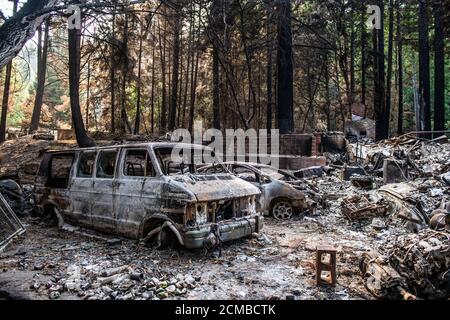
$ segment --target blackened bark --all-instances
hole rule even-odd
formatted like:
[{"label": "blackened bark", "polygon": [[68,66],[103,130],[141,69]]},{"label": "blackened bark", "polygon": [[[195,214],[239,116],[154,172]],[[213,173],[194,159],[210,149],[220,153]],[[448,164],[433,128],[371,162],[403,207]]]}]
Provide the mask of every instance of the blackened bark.
[{"label": "blackened bark", "polygon": [[221,128],[221,118],[220,95],[220,73],[219,50],[218,39],[217,39],[222,32],[224,27],[223,22],[222,4],[222,0],[214,0],[212,3],[212,7],[211,11],[212,18],[211,22],[214,36],[212,40],[213,52],[212,62],[213,82],[212,86],[213,94],[213,124],[214,128],[220,130]]},{"label": "blackened bark", "polygon": [[444,45],[443,9],[441,1],[437,1],[435,0],[433,8],[435,24],[435,40],[434,44],[435,58],[435,84],[434,119],[434,131],[441,131],[445,130],[445,121],[446,123],[445,114],[445,68]]},{"label": "blackened bark", "polygon": [[200,56],[199,58],[199,52],[194,53],[196,54],[195,63],[192,64],[191,77],[191,83],[190,102],[189,123],[188,127],[190,132],[192,133],[194,128],[195,102],[196,104],[196,92],[198,73]]},{"label": "blackened bark", "polygon": [[[10,87],[12,71],[12,62],[10,58],[8,65],[7,63],[5,78],[3,97],[0,124],[0,143],[6,142],[6,127],[8,108],[9,103]],[[17,11],[18,7],[18,0],[14,0],[13,9],[13,15],[15,15]],[[5,22],[6,25],[9,22]],[[1,37],[1,30],[0,35]],[[0,47],[1,49],[1,42]],[[1,63],[0,66],[1,69]]]},{"label": "blackened bark", "polygon": [[361,45],[361,103],[365,106],[365,110],[367,110],[366,103],[366,44],[367,40],[366,27],[365,22],[366,24],[366,7],[362,1],[361,10]]},{"label": "blackened bark", "polygon": [[8,108],[9,101],[10,87],[12,68],[12,61],[7,64],[6,70],[3,96],[2,105],[1,119],[0,124],[0,143],[2,143],[6,141],[6,124]]},{"label": "blackened bark", "polygon": [[398,124],[397,133],[402,136],[403,133],[403,121],[404,117],[403,94],[403,44],[401,22],[400,0],[397,0],[397,51],[398,59],[397,57],[398,63]]},{"label": "blackened bark", "polygon": [[126,108],[127,98],[126,86],[127,86],[130,63],[128,54],[129,28],[129,21],[128,12],[125,15],[125,22],[122,43],[121,53],[123,56],[124,62],[122,73],[121,95],[120,114],[120,128],[122,133],[132,133],[131,126],[129,121]]},{"label": "blackened bark", "polygon": [[391,86],[392,84],[393,64],[393,45],[394,23],[394,0],[389,0],[389,24],[388,47],[388,68],[387,75],[386,96],[385,109],[386,125],[388,129],[390,126],[391,98],[392,92]]},{"label": "blackened bark", "polygon": [[136,112],[134,130],[134,134],[139,136],[140,128],[141,106],[141,84],[142,62],[143,39],[144,36],[141,29],[141,32],[139,40],[139,44],[138,65],[138,72],[137,91],[137,95]]},{"label": "blackened bark", "polygon": [[288,0],[279,0],[278,25],[278,54],[277,58],[278,70],[278,94],[277,104],[278,116],[278,126],[281,134],[286,134],[294,131],[293,106],[293,66],[292,55],[293,57],[292,44],[291,17],[291,2]]},{"label": "blackened bark", "polygon": [[34,35],[36,30],[50,13],[51,12],[39,13],[45,11],[44,9],[51,7],[58,1],[56,0],[28,0],[17,13],[17,9],[11,18],[7,19],[4,24],[0,26],[0,68],[2,68],[10,62],[20,51],[29,39],[31,39]]},{"label": "blackened bark", "polygon": [[163,38],[161,32],[161,27],[159,26],[158,31],[160,47],[160,54],[162,85],[162,93],[161,102],[159,127],[160,131],[166,131],[167,127],[167,102],[166,79],[166,40],[165,33]]},{"label": "blackened bark", "polygon": [[381,28],[375,31],[376,35],[376,66],[375,109],[376,133],[376,139],[377,141],[389,138],[389,119],[387,116],[385,101],[385,65],[384,42],[384,4],[383,0],[379,0],[378,4],[381,10]]},{"label": "blackened bark", "polygon": [[44,38],[42,44],[42,32],[40,28],[39,32],[40,36],[38,40],[38,49],[37,78],[37,83],[35,99],[31,122],[30,129],[30,134],[38,130],[41,113],[42,106],[45,86],[47,66],[47,61],[49,41],[49,19],[45,22],[44,33]]},{"label": "blackened bark", "polygon": [[151,92],[151,133],[154,133],[155,129],[155,86],[156,88],[155,81],[156,83],[155,74],[155,56],[156,58],[155,51],[155,45],[153,45],[152,52],[152,73]]},{"label": "blackened bark", "polygon": [[354,19],[355,17],[354,10],[355,12],[354,7],[355,5],[353,1],[351,3],[351,23],[350,44],[350,99],[349,104],[350,102],[350,109],[355,100],[355,89],[356,85],[355,72],[355,46],[356,36]]},{"label": "blackened bark", "polygon": [[68,41],[69,63],[69,85],[72,120],[73,127],[75,131],[77,143],[82,148],[95,146],[95,141],[87,135],[82,116],[80,105],[79,95],[80,73],[80,66],[81,52],[80,48],[81,36],[81,29],[73,29],[68,31]]},{"label": "blackened bark", "polygon": [[92,62],[88,61],[87,72],[87,89],[86,100],[85,115],[85,119],[86,127],[89,131],[89,126],[90,120],[89,122],[90,110],[90,96],[91,72],[91,63]]},{"label": "blackened bark", "polygon": [[[428,7],[427,0],[419,0],[419,72],[419,98],[421,109],[421,131],[431,132],[431,114],[430,81],[430,62],[429,51],[428,28],[429,27],[427,9]],[[423,138],[430,138],[430,135],[426,134]]]},{"label": "blackened bark", "polygon": [[267,130],[271,130],[273,125],[273,86],[273,79],[272,81],[273,73],[273,59],[272,46],[270,42],[269,43],[267,51],[267,76],[266,80],[267,92],[267,125],[266,123]]},{"label": "blackened bark", "polygon": [[[115,134],[115,80],[115,72],[116,74],[115,65],[115,50],[114,46],[111,46],[110,68],[110,98],[111,126],[111,133]],[[113,14],[112,19],[112,35],[115,40],[115,22],[116,18],[115,14]]]},{"label": "blackened bark", "polygon": [[220,87],[219,62],[218,53],[219,55],[218,49],[214,45],[213,52],[213,127],[218,130],[221,130],[220,107]]},{"label": "blackened bark", "polygon": [[[170,109],[169,116],[170,114],[169,125],[169,131],[174,131],[176,124],[176,120],[178,100],[178,93],[179,71],[180,49],[181,16],[180,12],[175,12],[174,31],[173,54],[172,61],[173,65],[172,74],[172,83],[171,98]],[[181,10],[180,8],[176,10]]]},{"label": "blackened bark", "polygon": [[330,86],[330,63],[328,53],[326,53],[325,58],[325,88],[326,92],[325,93],[326,97],[327,123],[327,130],[330,131],[332,130],[331,125],[331,107]]}]

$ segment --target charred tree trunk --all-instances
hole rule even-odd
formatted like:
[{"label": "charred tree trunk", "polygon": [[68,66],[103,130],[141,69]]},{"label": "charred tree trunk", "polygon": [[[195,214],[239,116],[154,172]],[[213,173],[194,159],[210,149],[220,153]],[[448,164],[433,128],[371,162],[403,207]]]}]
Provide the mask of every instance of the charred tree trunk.
[{"label": "charred tree trunk", "polygon": [[398,127],[397,131],[398,135],[403,135],[403,120],[404,116],[403,95],[403,44],[401,24],[400,0],[397,0],[397,51],[398,59],[397,57],[398,63]]},{"label": "charred tree trunk", "polygon": [[325,58],[325,90],[326,100],[327,126],[327,130],[330,131],[332,130],[331,125],[331,108],[330,87],[330,63],[328,53],[326,53]]},{"label": "charred tree trunk", "polygon": [[355,75],[355,46],[356,36],[354,19],[355,17],[354,11],[354,7],[355,5],[353,1],[351,3],[351,23],[350,44],[350,102],[349,100],[350,108],[350,112],[352,112],[351,107],[352,109],[352,106],[355,101],[355,82],[356,84]]},{"label": "charred tree trunk", "polygon": [[199,62],[199,52],[197,52],[196,55],[195,64],[194,62],[192,67],[191,82],[191,99],[190,103],[189,124],[189,131],[193,133],[194,125],[195,108],[196,98],[196,91],[198,74]]},{"label": "charred tree trunk", "polygon": [[219,49],[218,38],[224,26],[223,27],[223,23],[222,0],[214,0],[212,3],[212,27],[214,36],[212,42],[213,50],[212,63],[213,81],[212,85],[213,95],[213,128],[220,130],[221,128],[221,119],[220,96],[220,74]]},{"label": "charred tree trunk", "polygon": [[163,38],[161,32],[161,28],[159,25],[159,32],[160,54],[161,70],[162,92],[160,114],[159,125],[160,123],[160,131],[166,131],[167,127],[167,101],[166,80],[166,59],[165,55],[166,51],[166,46],[165,42],[166,42],[165,34]]},{"label": "charred tree trunk", "polygon": [[[115,79],[115,72],[116,74],[115,65],[115,50],[114,46],[111,46],[110,68],[110,96],[111,102],[110,106],[111,118],[111,133],[115,134]],[[112,35],[115,40],[115,22],[116,18],[115,14],[113,14],[112,21]]]},{"label": "charred tree trunk", "polygon": [[267,106],[266,129],[271,130],[273,126],[273,79],[272,81],[273,75],[273,48],[271,39],[270,34],[271,36],[271,27],[273,22],[271,18],[271,13],[272,12],[268,11],[267,27],[267,41],[268,45],[267,50],[267,65],[266,76],[267,98]]},{"label": "charred tree trunk", "polygon": [[43,30],[39,29],[38,45],[38,52],[37,81],[37,85],[34,105],[30,128],[30,133],[36,132],[38,130],[41,113],[42,106],[45,86],[47,66],[47,61],[49,41],[49,23],[50,25],[49,19],[45,22],[43,43],[42,42],[42,31]]},{"label": "charred tree trunk", "polygon": [[0,126],[0,143],[2,143],[6,141],[6,124],[8,108],[9,100],[10,88],[12,69],[12,62],[13,61],[9,62],[6,68],[6,74],[5,74],[3,98],[2,103],[2,108]]},{"label": "charred tree trunk", "polygon": [[[44,10],[53,6],[58,0],[28,0],[17,13],[17,5],[12,17],[6,20],[4,24],[0,26],[0,68],[2,68],[10,62],[20,51],[27,41],[33,37],[36,30],[49,15],[52,12]],[[16,0],[13,1],[17,4]]]},{"label": "charred tree trunk", "polygon": [[435,50],[435,84],[434,119],[434,131],[441,131],[445,130],[445,68],[444,43],[443,9],[441,1],[437,1],[435,0],[433,8],[434,13],[435,33],[434,52]]},{"label": "charred tree trunk", "polygon": [[387,81],[386,90],[385,113],[386,121],[385,126],[390,129],[390,123],[391,101],[392,90],[391,87],[392,83],[393,65],[393,45],[394,23],[394,0],[389,0],[389,24],[388,47],[388,62]]},{"label": "charred tree trunk", "polygon": [[152,70],[151,75],[152,73],[151,92],[151,133],[154,133],[155,129],[155,82],[155,59],[156,55],[155,54],[155,45],[153,45],[152,52]]},{"label": "charred tree trunk", "polygon": [[88,64],[87,69],[88,67],[87,74],[87,89],[86,100],[85,117],[86,129],[89,130],[89,126],[90,120],[89,122],[90,110],[90,93],[91,67],[91,63],[92,62],[88,61]]},{"label": "charred tree trunk", "polygon": [[278,97],[277,101],[278,121],[278,126],[281,134],[286,134],[294,131],[293,106],[293,67],[292,54],[293,56],[292,45],[291,16],[291,2],[288,0],[279,0],[278,25],[278,54],[277,58],[278,70],[277,76],[278,80]]},{"label": "charred tree trunk", "polygon": [[174,131],[176,124],[176,120],[178,100],[178,93],[179,73],[180,51],[180,43],[181,21],[180,8],[177,8],[175,13],[174,30],[173,54],[172,61],[173,65],[172,74],[172,82],[171,99],[169,115],[170,115],[169,124],[169,131]]},{"label": "charred tree trunk", "polygon": [[136,112],[134,130],[134,134],[139,136],[140,130],[141,106],[141,84],[142,62],[143,39],[144,36],[141,29],[141,32],[139,40],[139,44],[138,65],[138,70],[137,91],[137,95]]},{"label": "charred tree trunk", "polygon": [[213,126],[214,128],[219,130],[221,129],[220,108],[220,89],[219,60],[218,56],[219,54],[218,49],[214,45],[213,52],[213,68],[212,66],[213,72]]},{"label": "charred tree trunk", "polygon": [[[421,130],[427,132],[431,131],[431,121],[430,74],[430,65],[429,48],[428,31],[429,23],[428,25],[427,0],[419,0],[419,66],[420,64],[419,73],[419,89],[421,112]],[[431,136],[427,134],[424,138],[430,138]]]},{"label": "charred tree trunk", "polygon": [[384,25],[383,21],[384,13],[384,5],[383,0],[379,0],[378,5],[380,6],[382,15],[381,20],[381,27],[379,30],[375,30],[376,36],[376,42],[375,40],[376,48],[376,77],[375,85],[376,83],[375,92],[375,104],[376,136],[377,141],[389,138],[389,120],[387,117],[387,112],[385,102],[385,65],[384,42]]},{"label": "charred tree trunk", "polygon": [[128,15],[126,12],[125,17],[125,21],[121,53],[123,56],[124,61],[123,64],[122,76],[121,95],[120,115],[121,133],[132,133],[131,126],[128,117],[126,107],[127,99],[127,95],[126,88],[130,64],[128,53],[128,48],[129,26]]},{"label": "charred tree trunk", "polygon": [[75,131],[77,143],[82,148],[95,146],[95,142],[87,135],[82,116],[79,98],[80,70],[81,48],[80,49],[81,35],[81,29],[72,29],[68,31],[68,41],[69,63],[69,85],[72,120],[73,127]]},{"label": "charred tree trunk", "polygon": [[[0,143],[6,142],[6,126],[8,109],[9,101],[10,89],[12,70],[12,63],[11,58],[6,68],[4,88],[2,104],[1,116],[0,123]],[[17,12],[18,6],[18,0],[14,0],[13,11],[14,16]],[[7,22],[4,23],[7,24]],[[0,35],[1,37],[1,32]],[[1,44],[0,47],[1,49]]]},{"label": "charred tree trunk", "polygon": [[362,3],[361,22],[361,103],[365,106],[365,110],[367,110],[366,101],[366,54],[367,36],[365,23],[366,21],[366,15],[365,17],[366,7],[364,2]]}]

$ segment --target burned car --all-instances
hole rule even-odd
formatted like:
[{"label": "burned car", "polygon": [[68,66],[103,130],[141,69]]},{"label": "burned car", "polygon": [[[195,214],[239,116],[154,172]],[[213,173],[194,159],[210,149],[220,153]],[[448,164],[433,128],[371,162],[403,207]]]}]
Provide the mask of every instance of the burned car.
[{"label": "burned car", "polygon": [[[302,213],[308,211],[314,211],[316,202],[307,197],[308,190],[296,177],[287,172],[270,166],[252,163],[233,162],[223,163],[227,170],[239,178],[251,183],[256,186],[261,190],[261,195],[258,203],[258,207],[264,215],[271,215],[278,220],[287,220],[292,218],[295,213]],[[212,174],[222,172],[222,167],[210,165],[199,169],[200,172]]]},{"label": "burned car", "polygon": [[[61,224],[66,223],[88,227],[99,231],[147,241],[154,240],[164,245],[176,242],[187,248],[211,247],[223,241],[235,240],[259,232],[263,224],[263,217],[256,211],[256,199],[260,192],[258,188],[226,172],[218,174],[201,174],[196,171],[201,159],[193,157],[191,163],[173,160],[173,150],[181,144],[163,143],[142,144],[80,149],[69,151],[47,152],[42,159],[35,185],[35,195],[38,212],[43,215],[53,214]],[[184,149],[196,151],[196,155],[211,151],[201,146],[182,145]]]}]

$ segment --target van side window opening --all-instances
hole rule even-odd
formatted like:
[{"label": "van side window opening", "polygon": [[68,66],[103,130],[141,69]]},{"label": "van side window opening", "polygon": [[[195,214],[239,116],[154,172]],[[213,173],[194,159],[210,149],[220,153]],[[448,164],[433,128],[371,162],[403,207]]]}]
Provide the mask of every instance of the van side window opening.
[{"label": "van side window opening", "polygon": [[98,158],[97,165],[97,170],[96,177],[98,178],[109,179],[113,179],[115,171],[117,155],[117,151],[101,151]]},{"label": "van side window opening", "polygon": [[124,165],[124,175],[131,177],[154,177],[156,176],[154,168],[149,154],[147,150],[127,150],[126,153]]},{"label": "van side window opening", "polygon": [[84,178],[92,178],[95,160],[96,153],[94,152],[81,152],[80,156],[77,173],[77,177]]},{"label": "van side window opening", "polygon": [[74,154],[70,154],[66,155],[56,155],[52,156],[50,163],[50,167],[48,179],[47,184],[49,187],[58,188],[67,188],[71,170],[73,164],[74,158]]}]

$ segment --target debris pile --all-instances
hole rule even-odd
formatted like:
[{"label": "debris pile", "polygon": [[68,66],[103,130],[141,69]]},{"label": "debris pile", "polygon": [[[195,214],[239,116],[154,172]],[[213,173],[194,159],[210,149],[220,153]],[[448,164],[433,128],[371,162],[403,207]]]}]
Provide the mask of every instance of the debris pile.
[{"label": "debris pile", "polygon": [[190,275],[178,274],[172,277],[166,276],[155,277],[153,271],[148,269],[129,265],[111,268],[105,268],[100,265],[70,265],[64,275],[62,274],[53,275],[49,281],[43,282],[37,276],[30,288],[41,293],[48,293],[49,299],[57,299],[65,292],[76,294],[79,298],[87,300],[153,300],[166,299],[177,296],[182,296],[186,294],[188,290],[195,288],[197,281],[201,278],[195,278]]},{"label": "debris pile", "polygon": [[418,297],[426,299],[444,299],[448,297],[450,293],[450,234],[438,232],[431,230],[424,230],[417,234],[409,234],[400,236],[397,240],[391,243],[393,247],[390,251],[390,261],[392,265],[406,281],[409,291],[414,293]]},{"label": "debris pile", "polygon": [[364,254],[360,266],[366,280],[366,285],[369,291],[379,298],[399,299],[401,297],[405,299],[447,299],[450,293],[450,234],[431,230],[423,230],[417,234],[413,233],[399,236],[396,241],[386,242],[384,246],[380,246],[383,254],[372,252]]},{"label": "debris pile", "polygon": [[346,198],[342,201],[342,211],[351,221],[355,220],[364,219],[372,217],[377,217],[384,216],[387,212],[388,207],[381,198],[380,203],[375,203],[371,202],[364,196],[359,196],[353,196]]}]

